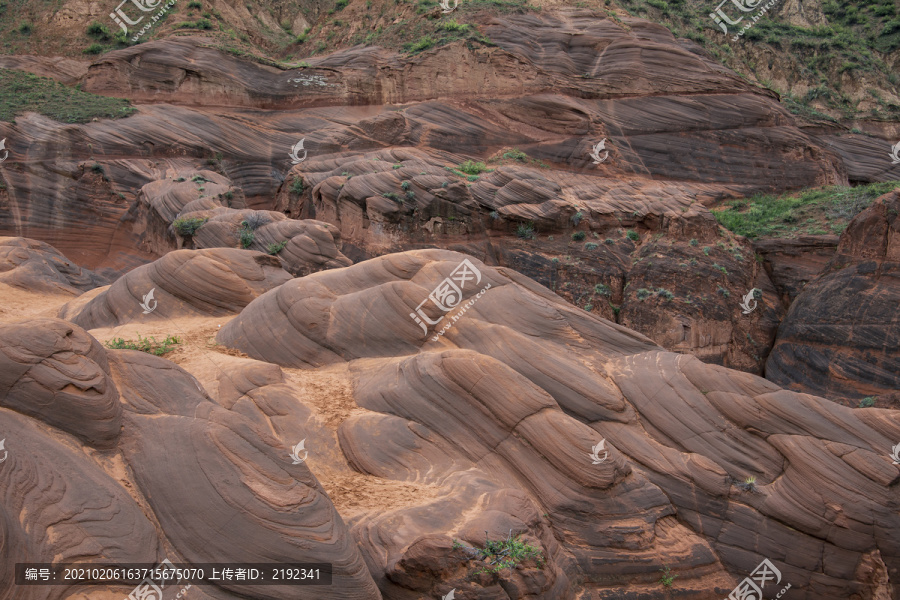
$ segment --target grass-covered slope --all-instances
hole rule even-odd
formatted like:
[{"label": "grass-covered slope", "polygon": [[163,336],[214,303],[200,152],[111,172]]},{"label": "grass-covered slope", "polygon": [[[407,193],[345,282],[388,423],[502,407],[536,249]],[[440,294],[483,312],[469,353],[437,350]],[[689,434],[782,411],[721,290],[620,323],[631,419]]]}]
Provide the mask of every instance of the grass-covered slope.
[{"label": "grass-covered slope", "polygon": [[17,114],[33,111],[65,123],[85,123],[94,118],[116,118],[128,116],[135,111],[127,100],[94,95],[59,83],[52,79],[14,70],[0,69],[0,121],[12,122]]}]

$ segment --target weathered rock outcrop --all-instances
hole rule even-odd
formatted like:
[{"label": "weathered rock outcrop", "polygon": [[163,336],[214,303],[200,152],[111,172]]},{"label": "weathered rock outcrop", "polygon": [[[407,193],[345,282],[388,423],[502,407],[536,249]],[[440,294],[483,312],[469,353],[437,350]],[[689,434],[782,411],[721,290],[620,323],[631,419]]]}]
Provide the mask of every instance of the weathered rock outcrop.
[{"label": "weathered rock outcrop", "polygon": [[297,277],[323,269],[350,265],[351,261],[341,253],[341,237],[336,227],[320,221],[290,219],[280,212],[231,208],[245,205],[240,191],[232,186],[227,178],[215,172],[191,170],[171,173],[165,178],[143,186],[130,213],[134,231],[140,233],[143,244],[160,255],[177,248],[231,248],[240,247],[277,256],[287,271]]},{"label": "weathered rock outcrop", "polygon": [[[451,588],[489,594],[500,585],[515,599],[533,593],[568,599],[577,578],[607,598],[609,590],[652,583],[662,563],[679,573],[685,597],[708,598],[712,592],[723,595],[765,558],[772,560],[800,598],[831,600],[876,594],[879,584],[858,574],[870,567],[892,572],[900,566],[900,550],[884,532],[900,530],[892,490],[900,478],[887,455],[900,426],[894,411],[846,409],[821,398],[785,391],[768,381],[663,351],[644,337],[570,306],[521,275],[472,261],[460,272],[461,254],[432,250],[396,254],[294,280],[257,298],[219,332],[217,340],[263,361],[306,368],[351,362],[356,403],[378,414],[346,421],[340,431],[342,448],[356,468],[382,477],[436,481],[466,499],[470,477],[482,477],[491,498],[523,497],[515,513],[504,500],[495,511],[439,500],[353,523],[375,577],[387,597],[405,597],[405,590],[441,595]],[[482,528],[490,538],[510,529],[538,542],[546,558],[542,576],[526,575],[533,566],[508,578],[469,579],[471,555],[454,551],[453,538],[479,545]],[[462,289],[462,294],[428,296],[447,277]],[[604,438],[609,459],[592,465],[591,449]],[[737,483],[754,476],[743,492]],[[452,307],[446,313],[434,299]]]},{"label": "weathered rock outcrop", "polygon": [[47,243],[20,237],[0,237],[0,282],[28,290],[77,295],[94,288],[108,284],[107,279],[87,269],[83,269],[68,259],[53,247]]},{"label": "weathered rock outcrop", "polygon": [[59,316],[87,329],[119,325],[138,319],[148,320],[169,319],[179,316],[225,315],[237,312],[257,296],[291,279],[291,275],[283,270],[277,258],[253,251],[236,249],[219,248],[204,250],[182,250],[171,252],[156,261],[133,270],[109,286],[67,304],[59,311]]},{"label": "weathered rock outcrop", "polygon": [[819,277],[807,284],[790,308],[780,328],[777,340],[766,366],[767,378],[783,386],[824,395],[858,397],[883,394],[900,389],[900,324],[896,318],[900,293],[900,192],[894,191],[882,197],[855,218],[842,235],[835,254]]},{"label": "weathered rock outcrop", "polygon": [[[222,586],[205,588],[203,598],[340,599],[369,600],[381,598],[352,537],[317,479],[305,464],[292,464],[281,441],[263,424],[214,403],[191,375],[166,360],[131,350],[107,351],[79,327],[60,321],[45,319],[0,327],[0,362],[7,360],[0,379],[0,429],[6,434],[0,488],[0,529],[29,560],[110,563],[159,563],[165,556],[174,562],[332,563],[334,584],[327,586],[284,587]],[[11,569],[0,570],[0,599],[9,600],[60,598],[73,590],[66,587],[13,587]],[[91,434],[108,425],[102,448],[117,453],[101,457],[81,452],[63,430],[91,443]],[[121,586],[92,586],[92,597],[122,596],[130,591]],[[114,409],[115,418],[106,418],[97,411]],[[64,388],[53,397],[40,388]],[[86,389],[80,399],[70,388]],[[4,407],[10,407],[31,417],[22,416]]]}]

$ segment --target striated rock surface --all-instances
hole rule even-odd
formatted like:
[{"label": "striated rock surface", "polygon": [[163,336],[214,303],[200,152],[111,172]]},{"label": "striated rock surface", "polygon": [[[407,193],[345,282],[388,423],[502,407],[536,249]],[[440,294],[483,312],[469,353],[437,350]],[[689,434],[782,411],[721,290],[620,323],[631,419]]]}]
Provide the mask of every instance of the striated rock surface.
[{"label": "striated rock surface", "polygon": [[116,443],[122,423],[122,411],[116,387],[112,382],[105,352],[98,342],[80,328],[61,320],[47,319],[31,321],[26,324],[0,325],[0,406],[12,409],[70,433],[88,445],[108,449]]},{"label": "striated rock surface", "polygon": [[[856,574],[871,567],[892,572],[900,566],[900,549],[883,532],[900,529],[892,488],[900,479],[887,454],[900,429],[894,411],[847,409],[820,398],[783,390],[771,382],[664,351],[642,336],[572,307],[516,272],[488,267],[470,258],[467,271],[458,270],[464,255],[432,250],[397,254],[292,281],[257,298],[218,333],[218,340],[263,361],[307,368],[350,361],[357,404],[382,416],[354,417],[340,427],[341,446],[354,468],[382,477],[433,481],[446,488],[448,497],[354,521],[353,530],[386,597],[406,598],[409,591],[442,596],[451,588],[477,595],[499,593],[498,585],[511,597],[574,598],[576,579],[605,598],[658,581],[660,563],[678,573],[682,597],[724,596],[766,557],[776,565],[798,598],[834,600],[873,595],[880,584]],[[479,577],[466,546],[484,544],[483,529],[492,540],[514,530],[540,546],[546,564],[528,564],[508,577]],[[461,296],[437,296],[453,309],[445,313],[428,294],[448,278],[463,287]],[[480,489],[492,500],[475,502],[472,478],[487,480]],[[590,458],[599,441],[606,440],[598,459]],[[751,475],[756,481],[744,491],[738,484]]]},{"label": "striated rock surface", "polygon": [[290,274],[283,270],[277,258],[257,252],[235,249],[218,248],[203,250],[182,250],[171,252],[154,262],[131,271],[106,288],[100,289],[87,300],[81,299],[69,303],[60,309],[59,316],[87,329],[119,325],[138,319],[151,321],[189,315],[225,315],[236,312],[259,295],[291,279]]},{"label": "striated rock surface", "polygon": [[77,295],[108,283],[106,279],[98,274],[74,264],[53,247],[47,243],[20,237],[0,237],[0,282],[28,290]]},{"label": "striated rock surface", "polygon": [[808,283],[789,309],[766,367],[767,378],[786,387],[825,395],[857,397],[882,395],[900,388],[900,325],[895,317],[900,300],[900,192],[895,191],[881,197],[852,221],[841,237],[834,256],[819,277]]}]

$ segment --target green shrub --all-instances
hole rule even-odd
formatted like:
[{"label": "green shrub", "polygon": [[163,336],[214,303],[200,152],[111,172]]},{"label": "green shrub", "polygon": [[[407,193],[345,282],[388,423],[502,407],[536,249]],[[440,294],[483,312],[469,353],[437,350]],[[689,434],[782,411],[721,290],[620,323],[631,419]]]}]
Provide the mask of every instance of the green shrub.
[{"label": "green shrub", "polygon": [[511,531],[506,540],[492,540],[486,535],[485,548],[475,548],[464,546],[455,539],[453,543],[453,549],[463,549],[472,557],[486,564],[474,573],[476,574],[487,573],[496,574],[506,569],[512,570],[526,560],[534,559],[539,567],[543,567],[543,555],[539,549],[521,540],[519,535],[512,539]]},{"label": "green shrub", "polygon": [[862,399],[859,403],[858,408],[864,408],[872,407],[875,405],[876,397],[870,396]]},{"label": "green shrub", "polygon": [[664,298],[666,300],[671,300],[674,298],[674,294],[666,289],[661,288],[656,291],[658,297]]},{"label": "green shrub", "polygon": [[404,50],[409,53],[413,54],[427,50],[434,46],[437,42],[432,36],[427,35],[416,42],[411,42],[404,44]]},{"label": "green shrub", "polygon": [[203,217],[194,217],[192,218],[182,218],[176,219],[173,223],[173,228],[179,235],[186,236],[191,236],[205,223],[210,219]]},{"label": "green shrub", "polygon": [[154,337],[144,338],[138,334],[138,340],[126,340],[122,338],[113,338],[104,344],[111,349],[130,349],[137,350],[158,356],[162,356],[174,350],[174,346],[180,343],[180,339],[174,336],[168,336],[163,342],[157,342]]},{"label": "green shrub", "polygon": [[401,182],[401,188],[405,191],[409,190],[410,186],[411,185],[409,181],[405,180]]},{"label": "green shrub", "polygon": [[695,239],[691,239],[690,242],[689,242],[692,247],[694,247],[698,246],[698,241]]},{"label": "green shrub", "polygon": [[577,227],[577,226],[583,218],[583,214],[580,210],[573,215],[572,220],[573,224]]},{"label": "green shrub", "polygon": [[483,172],[488,170],[487,166],[482,162],[475,162],[471,160],[467,160],[459,166],[459,170],[469,175],[477,175]]},{"label": "green shrub", "polygon": [[84,54],[93,55],[101,54],[104,50],[104,45],[97,43],[93,43],[85,49],[83,51]]},{"label": "green shrub", "polygon": [[640,239],[640,235],[634,230],[628,230],[626,233],[626,237],[631,240],[636,242]]},{"label": "green shrub", "polygon": [[516,233],[517,237],[525,239],[534,239],[535,236],[533,223],[520,223],[517,227]]},{"label": "green shrub", "polygon": [[615,240],[611,238],[607,238],[604,240],[604,244],[610,245],[615,244]]},{"label": "green shrub", "polygon": [[716,269],[721,271],[723,274],[727,275],[728,273],[727,268],[719,265],[715,262],[712,266]]},{"label": "green shrub", "polygon": [[298,178],[294,178],[291,184],[290,191],[295,194],[299,196],[304,192],[304,187],[302,178],[296,177]]},{"label": "green shrub", "polygon": [[599,295],[606,296],[611,296],[611,289],[604,284],[596,284],[594,287],[594,293]]},{"label": "green shrub", "polygon": [[32,23],[25,21],[21,22],[17,30],[21,34],[26,35],[30,35],[33,31],[34,27]]},{"label": "green shrub", "polygon": [[582,241],[584,240],[586,236],[585,232],[581,231],[577,231],[579,232],[575,232],[571,235],[571,239],[574,241]]},{"label": "green shrub", "polygon": [[87,28],[86,31],[87,35],[98,40],[107,41],[111,40],[113,36],[106,26],[94,20]]},{"label": "green shrub", "polygon": [[596,249],[599,247],[597,243],[589,242],[585,244],[584,249],[587,251],[591,251]]},{"label": "green shrub", "polygon": [[717,285],[717,293],[718,293],[724,297],[727,298],[731,295],[730,294],[729,290],[725,288],[720,285]]},{"label": "green shrub", "polygon": [[468,32],[471,28],[471,26],[467,24],[461,24],[456,21],[451,19],[440,24],[439,29],[441,30],[453,32],[464,33]]},{"label": "green shrub", "polygon": [[516,160],[522,162],[526,162],[528,158],[526,153],[517,149],[513,149],[508,151],[503,154],[503,158]]},{"label": "green shrub", "polygon": [[240,242],[241,248],[246,249],[251,246],[255,239],[255,232],[248,228],[242,228],[240,231]]},{"label": "green shrub", "polygon": [[288,240],[284,240],[284,241],[276,243],[272,243],[268,244],[267,249],[267,253],[270,255],[277,255],[280,251],[284,249],[288,243]]},{"label": "green shrub", "polygon": [[649,290],[645,288],[641,288],[637,290],[636,295],[638,299],[642,301],[651,296],[652,292]]},{"label": "green shrub", "polygon": [[591,311],[593,307],[593,305],[591,304],[587,304],[584,306],[584,310],[589,311]]},{"label": "green shrub", "polygon": [[197,0],[191,0],[187,5],[188,10],[189,9],[202,9],[202,2],[201,2]]},{"label": "green shrub", "polygon": [[677,575],[672,575],[671,570],[667,565],[663,568],[659,569],[663,574],[659,582],[665,587],[670,587],[672,586]]}]

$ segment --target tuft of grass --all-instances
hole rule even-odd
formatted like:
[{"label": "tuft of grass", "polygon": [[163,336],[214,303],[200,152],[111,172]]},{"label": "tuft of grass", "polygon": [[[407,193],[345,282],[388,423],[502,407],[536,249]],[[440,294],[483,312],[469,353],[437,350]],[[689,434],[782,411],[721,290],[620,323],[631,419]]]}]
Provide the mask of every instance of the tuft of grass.
[{"label": "tuft of grass", "polygon": [[127,117],[135,111],[126,100],[90,94],[64,85],[52,79],[18,71],[0,69],[0,121],[13,122],[16,115],[24,112],[33,111],[63,123],[88,123],[94,118],[116,118]]},{"label": "tuft of grass", "polygon": [[205,223],[210,219],[203,217],[194,217],[192,218],[182,218],[176,219],[173,223],[173,228],[179,235],[186,236],[191,236]]},{"label": "tuft of grass", "polygon": [[104,51],[105,47],[101,44],[97,43],[93,43],[83,50],[83,53],[89,55],[95,55],[100,54]]},{"label": "tuft of grass", "polygon": [[20,23],[20,24],[17,30],[20,34],[25,35],[30,35],[34,29],[34,25],[30,22],[24,21]]},{"label": "tuft of grass", "polygon": [[137,350],[158,356],[162,356],[174,350],[175,345],[181,343],[180,339],[174,336],[167,336],[164,341],[158,343],[154,336],[145,338],[139,335],[137,340],[128,340],[121,338],[113,338],[105,343],[106,347],[112,349],[128,349]]}]

